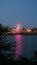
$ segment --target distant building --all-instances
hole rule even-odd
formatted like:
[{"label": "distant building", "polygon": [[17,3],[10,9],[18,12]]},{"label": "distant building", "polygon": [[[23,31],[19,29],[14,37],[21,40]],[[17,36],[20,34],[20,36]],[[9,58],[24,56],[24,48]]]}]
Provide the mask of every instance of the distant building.
[{"label": "distant building", "polygon": [[32,30],[29,28],[26,29],[27,32],[31,32]]},{"label": "distant building", "polygon": [[10,32],[13,33],[21,33],[22,31],[22,29],[17,30],[17,28],[12,28]]}]

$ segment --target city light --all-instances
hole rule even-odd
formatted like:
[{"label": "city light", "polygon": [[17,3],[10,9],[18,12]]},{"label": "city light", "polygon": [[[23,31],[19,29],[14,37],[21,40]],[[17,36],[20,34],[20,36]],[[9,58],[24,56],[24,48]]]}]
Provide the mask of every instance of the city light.
[{"label": "city light", "polygon": [[17,22],[15,26],[16,28],[17,33],[19,30],[20,32],[21,27],[22,29],[21,23]]}]

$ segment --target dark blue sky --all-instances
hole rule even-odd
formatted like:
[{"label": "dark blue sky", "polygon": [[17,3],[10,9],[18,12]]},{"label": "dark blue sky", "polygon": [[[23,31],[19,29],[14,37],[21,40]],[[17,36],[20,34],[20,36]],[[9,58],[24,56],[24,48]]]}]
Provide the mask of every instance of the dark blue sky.
[{"label": "dark blue sky", "polygon": [[0,0],[0,23],[1,23],[6,26],[8,25],[9,26],[14,27],[16,22],[21,22],[22,24],[22,26],[27,27],[37,27],[37,0]]}]

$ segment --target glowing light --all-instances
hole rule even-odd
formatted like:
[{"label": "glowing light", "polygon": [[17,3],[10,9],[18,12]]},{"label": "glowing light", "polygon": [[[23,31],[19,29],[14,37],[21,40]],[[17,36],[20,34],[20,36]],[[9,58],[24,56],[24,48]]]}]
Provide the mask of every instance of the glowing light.
[{"label": "glowing light", "polygon": [[[19,56],[21,56],[22,50],[22,35],[14,35],[14,41],[16,42],[15,53],[13,60],[14,58],[14,60],[18,60]],[[21,31],[21,27],[22,29],[21,23],[17,22],[15,25],[15,29],[17,29],[13,32],[15,32],[18,33],[16,32],[20,33]]]},{"label": "glowing light", "polygon": [[17,33],[19,30],[20,32],[21,27],[22,29],[21,23],[17,22],[15,26],[16,26]]}]

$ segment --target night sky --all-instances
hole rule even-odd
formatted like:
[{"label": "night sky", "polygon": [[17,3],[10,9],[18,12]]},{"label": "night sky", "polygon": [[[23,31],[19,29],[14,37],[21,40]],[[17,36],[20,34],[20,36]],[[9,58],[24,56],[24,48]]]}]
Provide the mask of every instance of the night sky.
[{"label": "night sky", "polygon": [[0,0],[0,23],[1,23],[5,26],[7,26],[14,27],[16,22],[21,22],[23,27],[28,27],[32,28],[33,27],[37,27],[37,0]]}]

